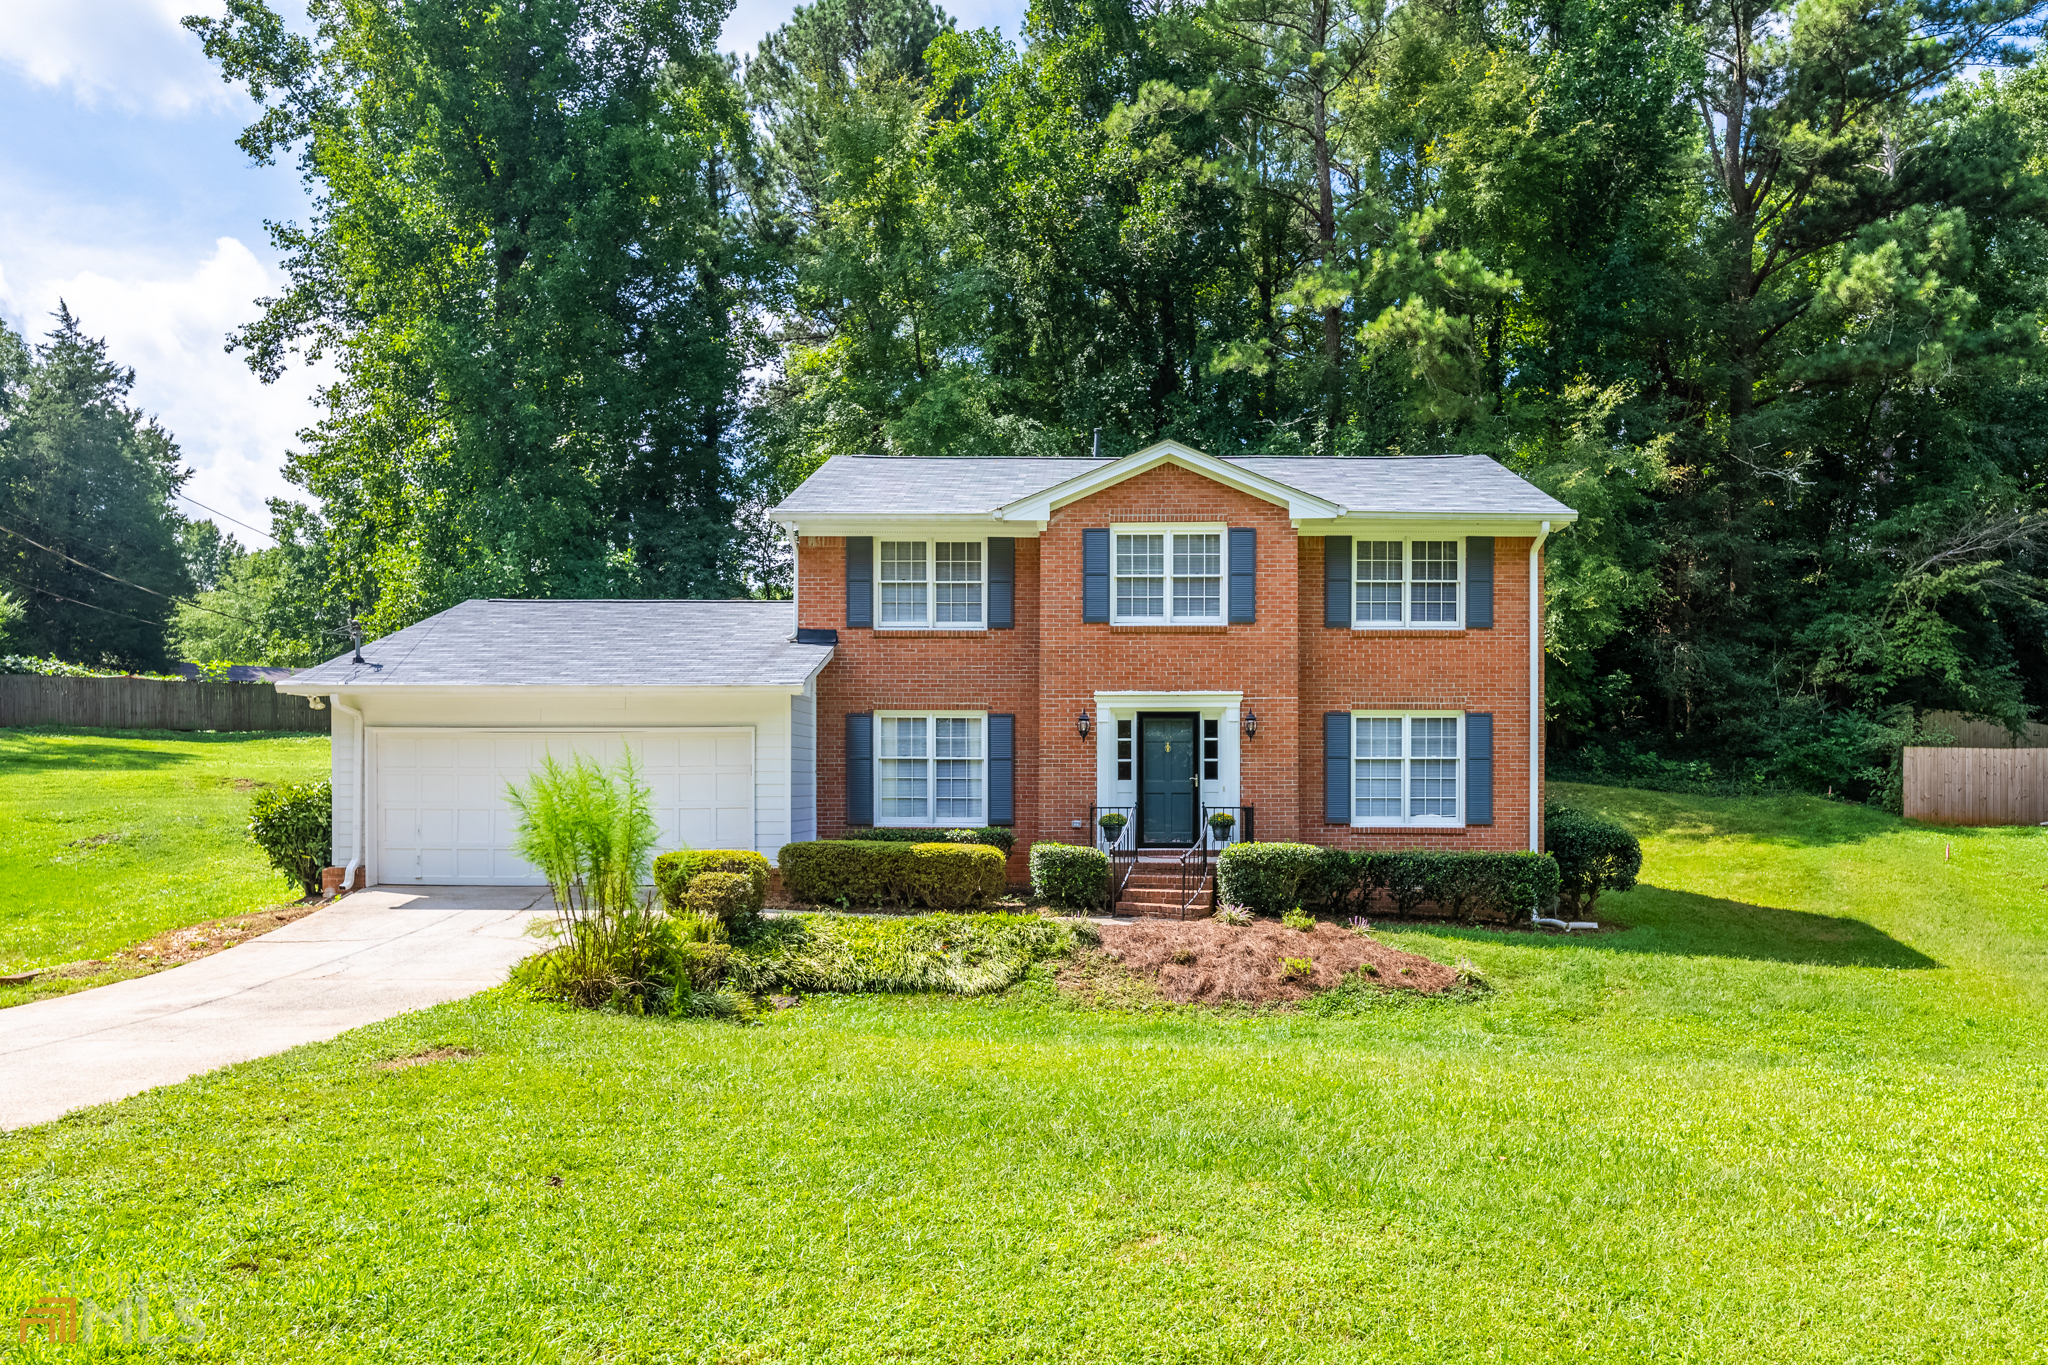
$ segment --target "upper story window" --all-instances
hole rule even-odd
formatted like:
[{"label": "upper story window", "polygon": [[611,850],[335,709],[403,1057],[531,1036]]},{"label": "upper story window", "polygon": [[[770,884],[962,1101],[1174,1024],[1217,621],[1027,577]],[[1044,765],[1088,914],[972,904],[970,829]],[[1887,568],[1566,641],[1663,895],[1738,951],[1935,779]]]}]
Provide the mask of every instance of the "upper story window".
[{"label": "upper story window", "polygon": [[877,545],[878,625],[884,628],[919,629],[980,629],[984,627],[984,547],[981,541],[916,540],[880,540]]},{"label": "upper story window", "polygon": [[1223,619],[1223,528],[1130,527],[1113,530],[1114,622],[1123,624],[1220,623]]},{"label": "upper story window", "polygon": [[1356,544],[1354,625],[1367,628],[1414,627],[1454,628],[1461,625],[1462,579],[1459,541],[1453,540],[1373,541],[1360,539]]},{"label": "upper story window", "polygon": [[982,713],[877,713],[877,824],[888,825],[971,827],[985,823],[985,760],[983,734],[986,717]]},{"label": "upper story window", "polygon": [[1354,780],[1352,819],[1358,825],[1455,825],[1463,823],[1461,769],[1463,716],[1455,714],[1409,714],[1361,713],[1354,716],[1353,770]]}]

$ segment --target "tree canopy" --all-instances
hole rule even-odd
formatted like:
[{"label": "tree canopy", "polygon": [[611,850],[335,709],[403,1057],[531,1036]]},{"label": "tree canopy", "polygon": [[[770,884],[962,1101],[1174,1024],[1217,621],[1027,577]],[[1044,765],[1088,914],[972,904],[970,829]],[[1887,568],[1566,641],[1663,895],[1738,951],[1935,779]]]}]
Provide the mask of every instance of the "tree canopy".
[{"label": "tree canopy", "polygon": [[722,0],[315,0],[308,36],[258,0],[230,0],[224,18],[187,21],[264,110],[243,145],[263,160],[294,150],[317,198],[311,223],[277,228],[292,283],[236,341],[266,376],[297,351],[335,355],[342,373],[290,470],[323,505],[302,536],[326,611],[392,629],[468,595],[683,595],[776,590],[786,570],[756,513],[830,454],[1056,455],[1124,452],[1169,435],[1224,455],[1489,453],[1574,505],[1582,519],[1551,542],[1549,709],[1560,748],[1631,741],[1774,780],[1868,791],[1919,711],[1952,708],[2015,722],[2048,704],[2043,325],[2048,296],[2048,79],[2026,63],[2046,0],[1460,0],[1388,8],[1371,0],[1036,0],[1021,40],[960,28],[930,0],[816,0],[739,64],[712,52]]}]

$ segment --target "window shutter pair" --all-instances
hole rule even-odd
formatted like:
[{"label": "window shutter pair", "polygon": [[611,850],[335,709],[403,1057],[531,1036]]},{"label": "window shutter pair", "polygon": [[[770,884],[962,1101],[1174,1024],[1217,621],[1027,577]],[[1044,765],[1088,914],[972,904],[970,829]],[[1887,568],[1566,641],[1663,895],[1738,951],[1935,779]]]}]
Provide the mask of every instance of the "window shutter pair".
[{"label": "window shutter pair", "polygon": [[[1014,629],[1015,537],[992,537],[987,539],[986,572],[986,623],[990,629]],[[873,628],[873,536],[846,537],[846,616],[848,627]]]},{"label": "window shutter pair", "polygon": [[[1227,533],[1227,621],[1234,624],[1256,622],[1257,528],[1230,528]],[[1110,532],[1108,528],[1091,528],[1083,530],[1083,623],[1107,623],[1110,619]]]},{"label": "window shutter pair", "polygon": [[[1493,717],[1491,713],[1466,713],[1464,727],[1466,752],[1465,799],[1465,824],[1472,827],[1493,825]],[[1349,711],[1335,711],[1324,713],[1325,824],[1349,824],[1352,817],[1351,757],[1352,717]]]},{"label": "window shutter pair", "polygon": [[[1494,624],[1494,577],[1495,537],[1466,537],[1465,626],[1476,629],[1491,629]],[[1353,624],[1352,536],[1325,536],[1325,627],[1348,628]]]},{"label": "window shutter pair", "polygon": [[[874,718],[872,712],[846,714],[846,760],[847,824],[851,826],[872,826],[875,821],[874,791],[875,773],[874,750]],[[988,717],[986,767],[987,798],[986,815],[990,826],[1014,825],[1015,714],[993,714]]]}]

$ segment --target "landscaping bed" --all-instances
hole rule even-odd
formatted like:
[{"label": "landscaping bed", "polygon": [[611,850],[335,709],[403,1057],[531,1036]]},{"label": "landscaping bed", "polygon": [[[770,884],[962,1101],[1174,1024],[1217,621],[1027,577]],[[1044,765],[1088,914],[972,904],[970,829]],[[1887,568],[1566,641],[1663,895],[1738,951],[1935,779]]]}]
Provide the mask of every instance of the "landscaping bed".
[{"label": "landscaping bed", "polygon": [[[1322,922],[1307,932],[1262,919],[1240,927],[1205,918],[1191,921],[1147,921],[1099,925],[1100,945],[1080,952],[1060,976],[1062,987],[1087,999],[1124,994],[1104,979],[1119,976],[1144,982],[1159,1001],[1180,1004],[1239,1003],[1263,1004],[1299,1002],[1363,974],[1382,988],[1437,995],[1458,985],[1459,970],[1388,946],[1363,933]],[[1287,967],[1289,959],[1310,964],[1307,975]]]}]

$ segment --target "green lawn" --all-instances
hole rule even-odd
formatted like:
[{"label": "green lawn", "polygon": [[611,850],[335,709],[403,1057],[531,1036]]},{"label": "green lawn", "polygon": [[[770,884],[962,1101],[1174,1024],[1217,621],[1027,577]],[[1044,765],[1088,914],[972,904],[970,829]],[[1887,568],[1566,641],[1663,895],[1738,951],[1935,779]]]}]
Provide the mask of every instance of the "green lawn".
[{"label": "green lawn", "polygon": [[253,785],[324,779],[329,767],[329,740],[316,734],[0,730],[0,965],[11,970],[100,957],[168,929],[295,899],[300,892],[272,869],[244,833]]},{"label": "green lawn", "polygon": [[[1076,1011],[1038,979],[994,1000],[816,998],[755,1028],[581,1014],[496,996],[446,1006],[0,1141],[0,1281],[17,1302],[62,1285],[110,1300],[123,1284],[194,1297],[207,1340],[151,1348],[160,1358],[638,1362],[932,1361],[2007,1361],[2048,1359],[2048,1080],[2041,1063],[2048,947],[2048,830],[1936,831],[1808,798],[1726,801],[1578,787],[1565,794],[1628,818],[1646,835],[1646,886],[1600,910],[1631,929],[1578,940],[1416,927],[1384,931],[1403,948],[1479,963],[1498,990],[1474,1002],[1389,1002],[1351,1015]],[[395,1071],[374,1063],[439,1046],[479,1054]]]}]

